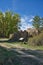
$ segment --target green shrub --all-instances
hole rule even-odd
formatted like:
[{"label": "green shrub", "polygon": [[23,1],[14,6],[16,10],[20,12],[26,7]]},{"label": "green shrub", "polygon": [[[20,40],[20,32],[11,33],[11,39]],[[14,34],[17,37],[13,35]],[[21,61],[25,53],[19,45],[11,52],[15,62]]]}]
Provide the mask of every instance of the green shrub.
[{"label": "green shrub", "polygon": [[28,42],[28,44],[36,46],[37,44],[37,46],[42,45],[43,45],[43,32],[39,34],[40,35],[34,36],[34,37],[29,39]]}]

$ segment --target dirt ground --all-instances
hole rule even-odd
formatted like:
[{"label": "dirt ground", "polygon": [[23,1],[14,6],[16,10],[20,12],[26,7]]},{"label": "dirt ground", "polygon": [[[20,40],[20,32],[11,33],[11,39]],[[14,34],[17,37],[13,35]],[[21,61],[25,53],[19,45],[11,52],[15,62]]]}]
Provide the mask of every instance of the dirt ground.
[{"label": "dirt ground", "polygon": [[[9,47],[9,45],[5,45],[4,43],[0,43],[0,65],[43,65],[43,49],[42,51],[40,50],[27,49],[16,45],[13,47],[12,43]],[[2,56],[2,57],[1,58],[1,56]]]}]

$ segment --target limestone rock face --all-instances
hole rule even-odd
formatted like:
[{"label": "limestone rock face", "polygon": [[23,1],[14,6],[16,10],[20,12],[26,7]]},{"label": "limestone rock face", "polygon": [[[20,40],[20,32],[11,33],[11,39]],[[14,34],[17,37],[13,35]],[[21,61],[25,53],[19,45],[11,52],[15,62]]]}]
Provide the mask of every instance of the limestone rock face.
[{"label": "limestone rock face", "polygon": [[38,35],[38,30],[36,29],[29,28],[25,31],[29,32],[27,33],[33,36]]},{"label": "limestone rock face", "polygon": [[14,34],[10,34],[9,39],[10,39],[14,37]]}]

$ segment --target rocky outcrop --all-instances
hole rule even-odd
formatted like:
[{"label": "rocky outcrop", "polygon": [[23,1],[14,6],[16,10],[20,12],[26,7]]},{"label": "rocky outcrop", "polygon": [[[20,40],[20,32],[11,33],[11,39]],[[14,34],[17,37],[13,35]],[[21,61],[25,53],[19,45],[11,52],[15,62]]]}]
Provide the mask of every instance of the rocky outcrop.
[{"label": "rocky outcrop", "polygon": [[28,39],[28,32],[26,31],[20,31],[16,32],[11,34],[10,33],[9,40],[15,41],[19,41],[20,38],[23,38],[22,42],[23,41],[27,41]]},{"label": "rocky outcrop", "polygon": [[36,29],[29,28],[26,30],[30,36],[34,36],[38,35],[38,30]]}]

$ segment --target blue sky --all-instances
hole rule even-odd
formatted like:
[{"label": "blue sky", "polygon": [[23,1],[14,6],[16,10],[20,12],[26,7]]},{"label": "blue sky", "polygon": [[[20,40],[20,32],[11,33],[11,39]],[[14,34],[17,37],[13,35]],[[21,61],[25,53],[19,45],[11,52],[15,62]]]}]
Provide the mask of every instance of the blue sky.
[{"label": "blue sky", "polygon": [[10,10],[14,12],[19,13],[21,17],[21,18],[22,23],[21,21],[22,26],[21,29],[27,29],[28,27],[32,27],[32,22],[31,22],[33,18],[35,15],[40,15],[38,16],[43,17],[43,0],[0,0],[0,9],[3,13],[4,12],[8,10]]}]

